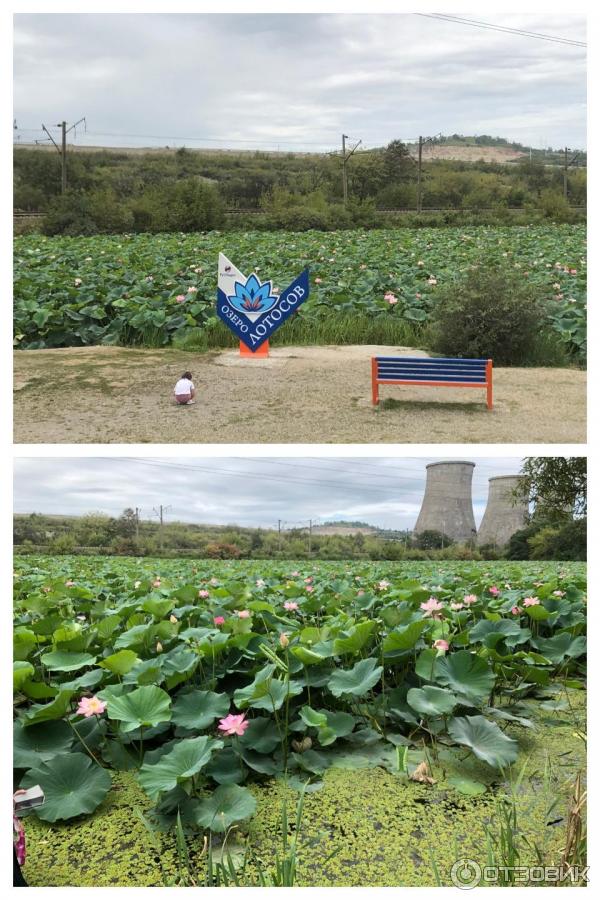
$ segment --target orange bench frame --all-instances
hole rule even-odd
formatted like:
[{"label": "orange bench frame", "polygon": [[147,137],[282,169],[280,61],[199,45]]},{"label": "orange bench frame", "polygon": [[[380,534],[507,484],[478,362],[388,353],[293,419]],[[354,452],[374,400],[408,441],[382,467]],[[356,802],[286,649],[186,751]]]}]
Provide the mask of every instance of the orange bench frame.
[{"label": "orange bench frame", "polygon": [[[372,357],[371,362],[372,386],[372,402],[375,407],[379,404],[379,384],[408,385],[443,387],[486,388],[486,401],[488,409],[493,409],[493,359],[487,359],[485,369],[485,382],[474,383],[470,382],[452,381],[441,381],[402,379],[378,379],[378,357]],[[398,357],[399,361],[404,357]]]}]

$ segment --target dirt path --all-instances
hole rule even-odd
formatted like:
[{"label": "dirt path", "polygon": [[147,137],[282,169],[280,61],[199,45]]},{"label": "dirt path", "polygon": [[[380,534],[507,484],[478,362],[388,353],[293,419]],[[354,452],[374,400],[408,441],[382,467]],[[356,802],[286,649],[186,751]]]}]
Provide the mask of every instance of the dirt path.
[{"label": "dirt path", "polygon": [[[197,354],[173,350],[142,350],[100,347],[15,352],[14,361],[15,390],[14,413],[14,440],[18,443],[258,443],[319,442],[396,443],[560,443],[585,442],[586,374],[580,370],[551,368],[497,369],[494,374],[494,411],[486,410],[483,390],[381,386],[382,408],[375,411],[370,402],[370,356],[375,355],[417,355],[413,349],[362,345],[341,347],[284,347],[274,349],[269,360],[241,360],[235,350]],[[171,400],[172,387],[182,371],[191,368],[198,390],[196,406],[176,407]]]}]

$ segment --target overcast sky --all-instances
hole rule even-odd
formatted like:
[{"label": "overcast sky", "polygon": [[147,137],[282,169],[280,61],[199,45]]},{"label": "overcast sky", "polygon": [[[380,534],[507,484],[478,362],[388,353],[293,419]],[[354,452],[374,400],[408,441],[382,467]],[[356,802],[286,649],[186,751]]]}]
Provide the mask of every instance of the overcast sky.
[{"label": "overcast sky", "polygon": [[[15,460],[15,513],[83,514],[94,510],[118,516],[125,507],[141,507],[141,517],[146,520],[160,503],[171,506],[167,519],[201,523],[230,524],[276,528],[278,518],[288,527],[308,524],[309,519],[321,523],[331,520],[365,521],[376,526],[400,530],[414,527],[423,495],[426,463],[439,461],[439,457],[401,458],[192,458],[154,458],[142,460],[134,458],[20,458]],[[476,463],[473,480],[474,513],[478,525],[486,505],[489,476],[519,473],[521,458],[469,458]]]},{"label": "overcast sky", "polygon": [[[114,146],[156,146],[173,145],[316,150],[337,148],[342,131],[369,146],[380,146],[395,138],[407,139],[439,133],[491,134],[533,145],[585,147],[585,49],[411,14],[368,15],[230,14],[137,14],[20,14],[15,17],[14,72],[14,113],[18,127],[15,137],[23,142],[42,135],[31,129],[86,117],[88,134],[78,128],[76,142]],[[579,13],[570,14],[566,5],[564,15],[549,13],[468,15],[471,19],[576,40],[585,40],[585,18]]]}]

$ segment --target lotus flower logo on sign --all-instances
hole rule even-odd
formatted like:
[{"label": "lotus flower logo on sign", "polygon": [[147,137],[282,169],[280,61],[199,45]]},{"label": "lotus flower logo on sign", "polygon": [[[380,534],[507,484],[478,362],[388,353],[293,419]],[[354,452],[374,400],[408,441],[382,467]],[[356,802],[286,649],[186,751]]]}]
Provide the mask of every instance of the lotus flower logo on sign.
[{"label": "lotus flower logo on sign", "polygon": [[309,272],[307,267],[284,291],[279,292],[273,285],[271,280],[262,282],[254,272],[247,278],[221,253],[219,257],[217,303],[217,314],[222,320],[252,352],[256,352],[261,346],[298,308],[309,297]]}]

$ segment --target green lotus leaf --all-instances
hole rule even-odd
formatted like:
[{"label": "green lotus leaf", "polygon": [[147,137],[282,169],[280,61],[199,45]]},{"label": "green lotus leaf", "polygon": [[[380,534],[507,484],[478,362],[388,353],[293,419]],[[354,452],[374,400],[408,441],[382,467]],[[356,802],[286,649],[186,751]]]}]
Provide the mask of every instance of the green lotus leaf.
[{"label": "green lotus leaf", "polygon": [[229,710],[230,704],[229,697],[224,693],[219,694],[209,691],[196,690],[178,696],[172,706],[172,720],[175,725],[188,730],[202,731],[212,725],[215,720],[226,716]]},{"label": "green lotus leaf", "polygon": [[488,697],[495,683],[495,677],[487,662],[476,655],[466,650],[461,650],[437,660],[435,680],[442,685],[450,688],[457,693],[463,694],[469,697],[480,700]]},{"label": "green lotus leaf", "polygon": [[398,628],[388,634],[383,641],[383,649],[384,653],[389,653],[399,651],[404,651],[412,649],[416,644],[419,639],[426,624],[425,620],[421,619],[402,628]]},{"label": "green lotus leaf", "polygon": [[179,784],[196,774],[208,764],[214,751],[223,747],[223,743],[205,735],[199,737],[182,740],[176,743],[170,751],[161,756],[158,762],[151,764],[146,762],[139,771],[138,781],[151,799],[155,799],[159,794],[173,789]]},{"label": "green lotus leaf", "polygon": [[102,667],[117,675],[122,676],[126,674],[131,670],[138,660],[137,654],[133,651],[128,649],[123,649],[104,658],[99,664]]},{"label": "green lotus leaf", "polygon": [[377,660],[373,658],[368,658],[357,662],[351,670],[336,669],[331,675],[328,687],[332,694],[337,697],[347,694],[355,696],[364,696],[380,679],[383,670],[382,666],[377,666]]},{"label": "green lotus leaf", "polygon": [[408,690],[407,695],[408,704],[422,717],[426,718],[449,714],[453,710],[457,703],[457,698],[451,691],[433,686],[427,685],[422,688],[412,688]]},{"label": "green lotus leaf", "polygon": [[367,643],[376,625],[374,620],[359,623],[346,631],[334,639],[333,644],[333,651],[335,655],[340,655],[356,653]]},{"label": "green lotus leaf", "polygon": [[26,712],[22,723],[27,727],[42,722],[63,718],[69,709],[73,691],[69,690],[60,690],[53,700],[48,703],[43,705],[35,704]]},{"label": "green lotus leaf", "polygon": [[153,726],[171,719],[171,701],[169,695],[162,689],[154,685],[147,685],[120,696],[108,696],[107,713],[109,719],[117,719],[123,723],[121,727],[125,733],[141,727]]},{"label": "green lotus leaf", "polygon": [[231,744],[213,755],[209,763],[204,770],[204,774],[209,777],[218,784],[241,784],[246,778],[248,773],[241,761],[240,757]]},{"label": "green lotus leaf", "polygon": [[251,719],[243,735],[239,737],[239,743],[244,747],[262,754],[271,753],[281,742],[281,737],[277,728],[276,724],[272,718],[260,717],[256,717]]},{"label": "green lotus leaf", "polygon": [[26,661],[20,661],[18,660],[13,662],[13,690],[19,690],[23,685],[27,681],[34,675],[35,669],[33,665]]},{"label": "green lotus leaf", "polygon": [[60,650],[47,653],[41,656],[41,661],[50,671],[65,671],[63,672],[75,671],[88,666],[94,665],[96,661],[96,657],[86,653],[74,653]]},{"label": "green lotus leaf", "polygon": [[516,741],[506,736],[496,723],[488,721],[484,716],[467,716],[465,717],[451,719],[448,725],[448,734],[459,744],[468,746],[477,757],[495,768],[502,768],[514,762],[518,754],[518,745]]},{"label": "green lotus leaf", "polygon": [[56,756],[34,767],[27,772],[21,783],[21,787],[28,788],[39,784],[43,790],[45,799],[43,805],[35,810],[38,818],[50,822],[69,819],[94,812],[108,793],[111,786],[111,778],[109,772],[92,761],[88,756],[78,752]]},{"label": "green lotus leaf", "polygon": [[449,776],[447,781],[455,790],[467,796],[476,796],[485,793],[487,789],[485,784],[466,778],[458,776]]},{"label": "green lotus leaf", "polygon": [[222,785],[215,790],[211,796],[201,801],[194,813],[194,818],[197,825],[209,829],[214,832],[225,832],[234,823],[251,817],[256,809],[256,799],[248,789],[233,785]]},{"label": "green lotus leaf", "polygon": [[318,713],[309,706],[305,706],[300,709],[299,714],[303,722],[310,727],[321,728],[327,725],[327,716],[323,713]]},{"label": "green lotus leaf", "polygon": [[531,637],[531,631],[520,627],[518,622],[505,619],[497,621],[490,621],[486,619],[482,619],[468,632],[471,643],[482,642],[487,648],[495,648],[499,642],[503,641],[508,648],[513,648],[520,644],[527,642]]},{"label": "green lotus leaf", "polygon": [[45,762],[57,755],[67,752],[72,746],[74,738],[73,732],[67,723],[63,721],[53,721],[27,727],[16,720],[13,724],[13,765],[17,768],[31,769],[41,762]]}]

